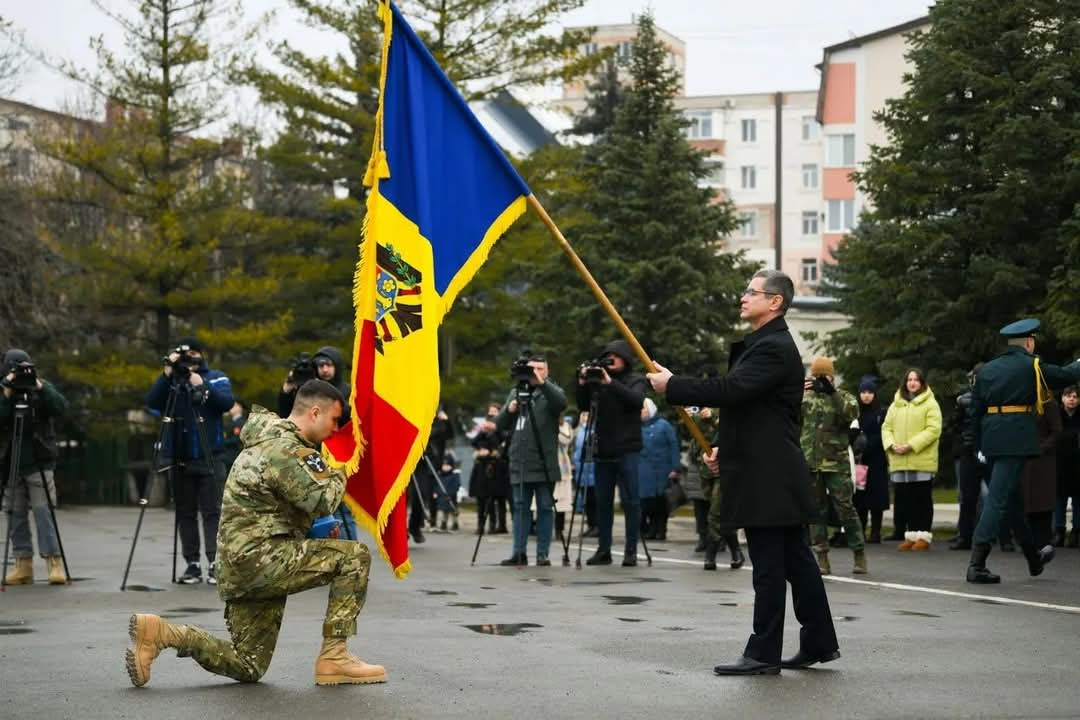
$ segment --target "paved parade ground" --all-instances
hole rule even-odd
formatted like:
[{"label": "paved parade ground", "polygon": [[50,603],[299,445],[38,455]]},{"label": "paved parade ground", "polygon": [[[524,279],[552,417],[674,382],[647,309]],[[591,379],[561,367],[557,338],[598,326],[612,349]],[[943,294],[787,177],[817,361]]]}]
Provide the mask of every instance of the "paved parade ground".
[{"label": "paved parade ground", "polygon": [[[496,563],[511,554],[507,535],[484,539],[476,567],[468,566],[474,542],[470,524],[460,534],[433,534],[412,552],[414,571],[404,582],[395,580],[382,560],[375,561],[359,634],[349,645],[359,657],[387,666],[388,684],[316,688],[312,678],[327,590],[319,589],[290,598],[274,660],[262,682],[248,686],[207,674],[192,661],[165,649],[146,688],[132,688],[123,667],[129,614],[152,611],[224,634],[223,604],[209,585],[170,586],[172,512],[148,510],[129,583],[145,588],[120,593],[119,586],[138,512],[131,508],[74,507],[57,514],[75,583],[66,588],[44,585],[44,563],[37,561],[38,584],[9,588],[0,598],[0,718],[290,719],[371,718],[653,718],[770,717],[777,718],[1080,717],[1080,550],[1062,550],[1041,578],[1028,578],[1021,554],[994,552],[989,566],[1004,577],[1002,586],[978,587],[962,581],[968,553],[950,552],[942,542],[927,554],[897,553],[891,543],[868,548],[871,575],[852,580],[850,551],[833,550],[835,578],[826,583],[844,658],[814,671],[785,671],[778,677],[714,677],[711,666],[738,657],[751,627],[752,595],[750,570],[704,572],[689,540],[688,520],[673,519],[675,542],[651,543],[654,565],[637,567],[563,568],[553,548],[553,568],[501,568]],[[789,604],[785,655],[797,650],[797,628]]]}]

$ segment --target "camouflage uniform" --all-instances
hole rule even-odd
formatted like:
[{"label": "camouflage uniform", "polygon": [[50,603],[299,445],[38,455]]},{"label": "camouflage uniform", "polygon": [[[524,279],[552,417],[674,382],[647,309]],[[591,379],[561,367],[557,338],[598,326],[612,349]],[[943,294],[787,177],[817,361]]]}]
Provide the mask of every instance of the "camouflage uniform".
[{"label": "camouflage uniform", "polygon": [[848,451],[850,424],[858,415],[858,404],[851,394],[837,389],[832,395],[807,390],[804,394],[802,405],[803,420],[801,438],[801,445],[814,482],[818,506],[818,522],[810,527],[812,543],[818,553],[828,553],[828,504],[831,500],[844,527],[849,547],[856,552],[864,549],[863,531],[853,504],[853,488]]},{"label": "camouflage uniform", "polygon": [[[712,472],[701,458],[701,453],[695,442],[691,441],[691,453],[697,463],[702,492],[709,505],[707,529],[707,540],[718,545],[721,541],[730,542],[730,536],[735,534],[736,529],[725,527],[722,521],[720,512],[722,493],[718,475]],[[718,412],[714,409],[709,419],[704,419],[695,414],[691,418],[708,440],[716,435],[718,425]]]},{"label": "camouflage uniform", "polygon": [[244,446],[231,471],[225,488],[218,539],[218,591],[226,602],[225,617],[232,641],[215,637],[200,628],[190,627],[177,653],[181,657],[193,657],[204,669],[242,681],[255,682],[266,672],[273,654],[288,595],[329,584],[329,600],[323,628],[324,638],[343,638],[356,634],[356,618],[365,602],[371,556],[366,545],[346,540],[304,540],[305,533],[317,517],[331,515],[342,499],[346,480],[328,467],[316,447],[304,439],[293,423],[255,406],[240,436]]}]

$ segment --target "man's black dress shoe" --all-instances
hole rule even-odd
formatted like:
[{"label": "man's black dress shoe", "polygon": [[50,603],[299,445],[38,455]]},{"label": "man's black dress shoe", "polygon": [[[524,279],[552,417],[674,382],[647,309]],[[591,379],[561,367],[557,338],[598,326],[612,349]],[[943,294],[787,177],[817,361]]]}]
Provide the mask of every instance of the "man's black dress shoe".
[{"label": "man's black dress shoe", "polygon": [[781,661],[781,667],[787,669],[805,669],[815,664],[831,662],[841,657],[839,650],[835,650],[823,656],[809,654],[800,649],[793,657]]},{"label": "man's black dress shoe", "polygon": [[590,566],[599,565],[612,565],[612,558],[609,551],[597,551],[593,556],[587,559],[586,564]]},{"label": "man's black dress shoe", "polygon": [[714,673],[721,676],[734,675],[778,675],[780,672],[780,665],[764,663],[741,655],[735,663],[727,665],[718,665],[714,667]]}]

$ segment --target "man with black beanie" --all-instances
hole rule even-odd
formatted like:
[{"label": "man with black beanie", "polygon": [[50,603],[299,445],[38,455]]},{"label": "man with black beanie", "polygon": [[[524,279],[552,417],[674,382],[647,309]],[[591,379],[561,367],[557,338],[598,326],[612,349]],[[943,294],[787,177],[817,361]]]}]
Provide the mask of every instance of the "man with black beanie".
[{"label": "man with black beanie", "polygon": [[648,385],[644,377],[632,370],[633,353],[627,341],[616,340],[605,347],[599,381],[587,382],[585,368],[579,372],[577,394],[578,408],[589,408],[596,393],[596,416],[594,425],[596,436],[595,474],[596,482],[597,523],[599,532],[597,552],[587,560],[587,565],[608,565],[612,563],[611,553],[615,486],[619,487],[620,501],[625,517],[625,540],[623,566],[637,566],[636,551],[640,525],[639,474],[639,454],[642,447],[641,421],[640,416]]},{"label": "man with black beanie", "polygon": [[[165,432],[162,452],[165,466],[176,464],[173,491],[182,550],[187,567],[178,581],[183,584],[202,583],[202,575],[199,563],[200,543],[197,516],[201,513],[208,571],[207,583],[216,585],[216,549],[219,517],[225,478],[223,416],[235,403],[229,379],[222,371],[209,369],[203,356],[204,345],[194,337],[182,339],[167,359],[163,370],[146,397],[146,406],[160,414],[166,411],[171,391],[175,388],[176,398],[172,413],[175,428]],[[174,364],[184,371],[175,373]],[[199,429],[200,422],[205,431],[204,437]],[[174,447],[174,432],[177,437]]]}]

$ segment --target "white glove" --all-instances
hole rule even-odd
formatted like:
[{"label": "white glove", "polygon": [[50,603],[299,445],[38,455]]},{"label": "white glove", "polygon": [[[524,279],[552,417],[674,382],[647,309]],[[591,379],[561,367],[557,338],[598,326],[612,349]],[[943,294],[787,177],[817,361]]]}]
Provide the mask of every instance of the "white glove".
[{"label": "white glove", "polygon": [[985,465],[987,464],[987,459],[981,451],[977,451],[976,457],[979,463]]}]

